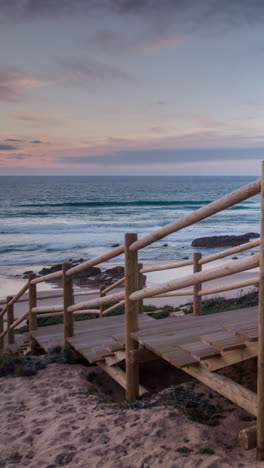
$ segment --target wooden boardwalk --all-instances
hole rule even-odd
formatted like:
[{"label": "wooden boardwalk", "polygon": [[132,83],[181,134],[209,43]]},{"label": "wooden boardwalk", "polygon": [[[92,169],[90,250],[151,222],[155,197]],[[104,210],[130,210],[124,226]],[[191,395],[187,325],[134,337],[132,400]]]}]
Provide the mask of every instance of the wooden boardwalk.
[{"label": "wooden boardwalk", "polygon": [[[178,368],[182,368],[196,364],[201,364],[208,369],[213,370],[256,356],[258,335],[257,326],[257,307],[201,316],[193,316],[189,315],[177,318],[168,318],[160,320],[155,320],[146,315],[139,315],[139,330],[130,334],[134,339],[154,354]],[[74,336],[67,339],[67,343],[77,351],[90,363],[100,363],[104,361],[111,366],[125,359],[125,318],[123,315],[83,321],[75,323]],[[55,346],[63,344],[63,325],[46,326],[31,332],[31,335],[45,351]]]}]

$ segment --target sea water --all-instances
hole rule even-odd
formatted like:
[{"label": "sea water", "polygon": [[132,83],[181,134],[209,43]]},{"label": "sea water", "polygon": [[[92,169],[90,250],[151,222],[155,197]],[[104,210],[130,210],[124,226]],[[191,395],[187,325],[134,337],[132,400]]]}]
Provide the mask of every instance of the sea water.
[{"label": "sea water", "polygon": [[[70,260],[88,259],[101,254],[116,244],[123,244],[125,232],[136,232],[140,238],[161,227],[179,218],[252,181],[255,177],[230,177],[128,176],[99,177],[95,176],[44,176],[26,177],[7,176],[0,178],[0,266],[22,266],[47,265]],[[191,247],[192,240],[198,237],[251,232],[259,232],[260,198],[256,196],[210,218],[167,237],[140,251],[140,260],[147,261],[179,260],[191,256],[194,251],[201,251],[204,255],[222,249],[195,249]]]}]

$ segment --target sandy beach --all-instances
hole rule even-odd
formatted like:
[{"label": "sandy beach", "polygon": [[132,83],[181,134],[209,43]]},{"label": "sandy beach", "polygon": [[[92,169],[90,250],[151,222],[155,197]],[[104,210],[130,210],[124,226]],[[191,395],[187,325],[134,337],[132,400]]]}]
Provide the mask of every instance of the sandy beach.
[{"label": "sandy beach", "polygon": [[[189,394],[209,402],[221,411],[218,425],[210,426],[189,420],[181,407],[167,402],[169,396],[175,387],[171,387],[145,400],[145,408],[143,399],[137,409],[131,409],[119,403],[111,403],[113,396],[118,400],[122,397],[120,387],[97,368],[88,368],[78,365],[51,364],[35,376],[14,378],[8,377],[0,378],[1,437],[0,468],[56,468],[60,466],[68,466],[74,468],[140,468],[145,467],[188,468],[239,467],[252,468],[258,466],[255,461],[255,449],[247,452],[240,449],[237,438],[239,430],[252,424],[253,418],[246,412],[201,384],[184,383],[177,387],[187,399]],[[174,383],[183,379],[183,374],[174,368]],[[244,367],[244,379],[248,378],[254,362]],[[87,382],[87,375],[92,372],[96,373],[94,383]]]}]

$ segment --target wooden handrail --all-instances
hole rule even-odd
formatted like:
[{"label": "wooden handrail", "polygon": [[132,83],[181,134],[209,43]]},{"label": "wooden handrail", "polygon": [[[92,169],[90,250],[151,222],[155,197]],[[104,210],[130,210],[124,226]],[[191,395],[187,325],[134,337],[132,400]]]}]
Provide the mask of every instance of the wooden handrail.
[{"label": "wooden handrail", "polygon": [[[29,314],[28,310],[25,314],[24,314],[14,322],[12,324],[10,327],[10,329],[13,329],[22,322],[28,318]],[[7,329],[6,332],[8,331]]]},{"label": "wooden handrail", "polygon": [[202,265],[234,254],[243,251],[256,247],[260,246],[260,240],[258,239],[259,240],[249,242],[229,249],[224,250],[206,257],[203,257],[199,262],[200,265]]},{"label": "wooden handrail", "polygon": [[125,278],[124,277],[120,279],[116,281],[116,282],[109,286],[102,290],[104,291],[101,291],[105,294],[106,294],[112,290],[119,286],[125,282]]},{"label": "wooden handrail", "polygon": [[259,283],[259,277],[255,277],[255,278],[247,280],[237,282],[217,287],[213,288],[208,288],[210,289],[200,291],[198,294],[199,296],[203,296],[217,293],[245,287],[255,285]]},{"label": "wooden handrail", "polygon": [[164,297],[169,297],[184,296],[193,295],[193,290],[191,289],[187,289],[189,290],[173,291],[169,292],[160,294],[153,296],[153,298]]},{"label": "wooden handrail", "polygon": [[184,266],[188,266],[193,264],[193,259],[190,259],[182,261],[176,263],[161,265],[155,265],[151,267],[147,267],[140,269],[140,273],[144,273],[158,271],[166,270],[170,269],[179,268]]},{"label": "wooden handrail", "polygon": [[6,300],[5,304],[6,304],[4,308],[2,309],[0,313],[0,317],[4,315],[6,312],[8,308],[8,306],[10,306],[14,305],[27,290],[29,287],[29,282],[27,282],[19,291],[15,296],[12,296],[12,299],[7,302]]},{"label": "wooden handrail", "polygon": [[59,312],[63,311],[63,305],[54,305],[56,306],[51,306],[35,307],[31,309],[32,313],[37,313],[54,312]]},{"label": "wooden handrail", "polygon": [[80,303],[77,304],[69,307],[68,310],[70,312],[74,312],[74,311],[83,309],[88,307],[96,307],[101,305],[102,304],[107,304],[113,302],[119,301],[124,299],[125,295],[125,294],[124,290],[122,292],[107,296],[91,300],[86,302]]},{"label": "wooden handrail", "polygon": [[130,247],[131,251],[139,250],[165,237],[170,234],[178,231],[188,226],[192,225],[221,211],[245,200],[259,193],[261,189],[261,179],[258,179],[224,196],[213,202],[208,204],[181,218],[163,227],[140,239],[134,242]]},{"label": "wooden handrail", "polygon": [[156,296],[160,294],[191,286],[208,281],[237,273],[254,268],[259,267],[259,254],[255,254],[249,258],[234,262],[230,262],[218,268],[210,269],[200,272],[192,274],[180,279],[172,280],[168,282],[155,286],[151,287],[135,292],[130,296],[130,300],[135,301],[144,298]]},{"label": "wooden handrail", "polygon": [[121,245],[99,256],[73,267],[67,271],[67,276],[71,276],[82,271],[84,271],[89,268],[96,265],[113,258],[120,255],[124,253],[124,245]]},{"label": "wooden handrail", "polygon": [[116,304],[115,304],[107,309],[104,310],[103,315],[105,315],[110,312],[117,309],[119,307],[123,306],[125,304],[125,300],[123,300],[121,301]]},{"label": "wooden handrail", "polygon": [[52,273],[40,277],[34,278],[36,279],[31,280],[31,284],[36,284],[51,280],[56,279],[62,278],[62,270]]}]

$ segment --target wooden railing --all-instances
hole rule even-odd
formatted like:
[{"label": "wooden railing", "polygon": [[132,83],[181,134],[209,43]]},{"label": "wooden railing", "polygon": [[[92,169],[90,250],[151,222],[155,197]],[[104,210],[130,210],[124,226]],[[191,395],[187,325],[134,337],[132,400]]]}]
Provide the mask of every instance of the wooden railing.
[{"label": "wooden railing", "polygon": [[[8,334],[8,344],[14,343],[14,330],[24,319],[29,319],[29,331],[36,329],[38,317],[64,316],[64,338],[66,343],[68,338],[74,335],[74,315],[82,313],[95,313],[102,317],[125,304],[126,342],[126,389],[127,399],[131,400],[138,396],[138,367],[131,358],[131,354],[137,350],[139,344],[131,338],[131,332],[138,330],[138,314],[143,311],[143,302],[144,298],[183,296],[189,295],[193,297],[193,315],[201,315],[201,300],[203,296],[222,292],[252,285],[260,285],[260,321],[259,344],[259,366],[264,370],[264,260],[263,215],[261,239],[244,244],[204,257],[199,253],[194,253],[193,258],[175,263],[145,267],[138,262],[138,252],[143,248],[169,235],[214,215],[261,192],[264,179],[264,170],[261,178],[175,221],[140,239],[133,233],[125,234],[124,244],[92,259],[75,266],[64,262],[62,270],[40,277],[31,276],[28,281],[16,295],[7,299],[6,303],[0,302],[4,306],[0,314],[0,347],[4,348],[4,337]],[[83,272],[89,268],[117,257],[125,253],[125,276],[108,287],[101,287],[94,291],[74,291],[73,278],[75,274]],[[143,288],[143,273],[180,268],[187,266],[192,267],[192,273],[155,286]],[[260,267],[260,275],[256,275],[251,279],[238,281],[224,285],[202,289],[203,283],[255,268]],[[203,269],[203,265],[219,260],[231,255],[260,246],[260,254],[255,254],[249,257],[220,265],[210,269]],[[57,293],[42,297],[37,293],[37,285],[43,282],[57,280],[62,279],[62,294]],[[28,301],[28,308],[25,315],[14,321],[13,308],[16,302]],[[62,304],[42,307],[37,305],[38,300],[62,297]],[[263,409],[263,419],[259,422],[262,432],[259,438],[263,446],[264,455],[264,403],[259,394],[259,403]],[[95,293],[98,297],[75,304],[75,297]],[[259,374],[259,383],[261,390],[264,386],[264,375],[263,370]],[[261,213],[264,214],[264,191],[262,188],[262,204]],[[7,326],[4,330],[3,319],[7,313]],[[124,288],[119,292],[112,291],[124,284]],[[28,290],[28,298],[22,297]]]},{"label": "wooden railing", "polygon": [[[102,286],[94,291],[74,291],[73,282],[73,276],[94,266],[125,253],[125,257],[133,256],[140,249],[174,232],[196,223],[238,203],[260,192],[261,178],[199,209],[139,240],[136,234],[132,236],[134,241],[127,246],[126,236],[124,244],[113,249],[99,256],[75,266],[68,263],[63,264],[62,270],[40,277],[31,275],[28,281],[16,295],[0,301],[4,306],[0,314],[0,347],[3,348],[3,339],[7,334],[9,345],[14,339],[13,329],[27,319],[29,320],[29,331],[37,328],[37,319],[58,316],[64,316],[64,331],[65,341],[74,334],[74,315],[78,314],[91,313],[97,314],[101,317],[124,305],[130,309],[134,301],[141,302],[139,309],[142,313],[142,302],[144,298],[154,297],[193,296],[193,315],[201,315],[201,297],[252,285],[256,285],[260,282],[258,277],[221,286],[213,287],[202,290],[202,284],[207,281],[215,279],[257,267],[259,263],[258,256],[228,264],[210,270],[202,271],[203,265],[252,248],[260,246],[260,240],[250,242],[204,257],[199,253],[193,253],[194,258],[174,263],[145,267],[136,260],[136,272],[133,273],[125,258],[126,276],[107,287]],[[191,275],[155,286],[143,289],[143,274],[158,271],[180,268],[192,265],[193,271]],[[37,293],[37,285],[44,282],[57,280],[62,279],[63,287],[62,293],[52,293],[42,296]],[[14,321],[13,308],[16,302],[28,302],[28,310],[18,319]],[[126,277],[132,274],[137,276],[137,286],[128,296]],[[62,303],[58,305],[36,306],[39,300],[55,299],[62,298]],[[98,297],[75,304],[75,297],[93,295]],[[108,294],[124,284],[125,288],[120,292]],[[7,326],[5,331],[3,325],[3,316],[7,314]],[[23,297],[28,290],[28,298]],[[185,289],[191,286],[191,289]],[[106,308],[110,303],[110,307]]]}]

